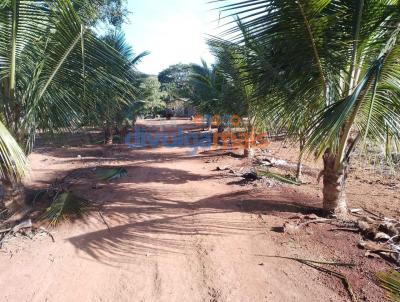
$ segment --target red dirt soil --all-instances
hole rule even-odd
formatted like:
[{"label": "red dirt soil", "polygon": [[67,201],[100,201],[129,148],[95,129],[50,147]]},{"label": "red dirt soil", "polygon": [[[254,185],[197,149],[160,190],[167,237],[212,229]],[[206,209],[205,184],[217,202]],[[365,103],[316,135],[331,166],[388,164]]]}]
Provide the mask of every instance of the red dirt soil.
[{"label": "red dirt soil", "polygon": [[[118,180],[98,183],[90,178],[79,181],[73,188],[74,193],[104,205],[102,211],[109,230],[97,213],[93,213],[85,220],[62,224],[54,230],[55,244],[46,236],[37,236],[32,240],[20,237],[6,243],[0,253],[0,275],[1,301],[256,301],[296,301],[300,302],[321,301],[351,301],[348,293],[340,280],[298,262],[267,256],[285,256],[327,261],[355,262],[356,268],[332,268],[347,276],[359,301],[384,301],[384,294],[377,284],[374,272],[390,268],[382,259],[364,257],[365,252],[356,246],[361,236],[353,233],[329,231],[332,227],[325,224],[308,225],[301,233],[293,235],[277,232],[289,218],[297,215],[313,213],[313,209],[321,206],[321,185],[316,182],[319,166],[310,161],[306,161],[305,178],[306,184],[299,187],[272,182],[270,186],[260,182],[241,185],[239,176],[223,171],[213,171],[219,166],[230,166],[234,170],[249,166],[248,160],[225,155],[223,151],[211,151],[195,154],[188,148],[130,149],[126,146],[43,147],[39,148],[30,156],[33,177],[27,185],[32,188],[44,188],[56,178],[75,170],[107,166],[124,166],[129,174]],[[348,195],[351,207],[363,207],[395,217],[399,215],[399,188],[373,182],[358,172],[349,180]],[[146,128],[167,132],[176,131],[177,126],[195,128],[188,120],[175,120],[168,122],[145,121]],[[269,148],[269,155],[295,163],[297,155],[296,148],[282,148],[280,143],[273,143]]]}]

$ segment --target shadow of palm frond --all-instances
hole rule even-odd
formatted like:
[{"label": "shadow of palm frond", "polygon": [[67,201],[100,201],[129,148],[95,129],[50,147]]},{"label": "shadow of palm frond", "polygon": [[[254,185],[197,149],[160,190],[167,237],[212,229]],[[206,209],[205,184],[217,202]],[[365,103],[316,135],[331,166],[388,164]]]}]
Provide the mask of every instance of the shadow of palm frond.
[{"label": "shadow of palm frond", "polygon": [[[168,194],[156,194],[147,190],[126,190],[125,194],[129,193],[132,198],[121,202],[109,204],[104,212],[110,225],[110,230],[104,229],[73,237],[68,239],[78,251],[82,251],[91,258],[109,265],[113,265],[130,261],[138,256],[180,254],[190,253],[197,236],[228,236],[246,234],[250,232],[259,233],[265,230],[265,226],[258,223],[234,214],[239,212],[266,213],[282,212],[291,213],[312,213],[315,208],[288,200],[280,199],[269,199],[259,195],[255,195],[249,191],[244,191],[212,196],[201,200],[191,202],[189,201],[175,200]],[[125,193],[118,191],[121,196]]]}]

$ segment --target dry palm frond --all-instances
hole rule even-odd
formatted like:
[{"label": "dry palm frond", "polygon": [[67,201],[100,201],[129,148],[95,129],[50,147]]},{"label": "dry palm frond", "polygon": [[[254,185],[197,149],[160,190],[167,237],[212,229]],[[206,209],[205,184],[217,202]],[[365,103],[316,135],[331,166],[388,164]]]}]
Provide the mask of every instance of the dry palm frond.
[{"label": "dry palm frond", "polygon": [[382,288],[383,288],[387,291],[389,299],[394,302],[399,302],[400,300],[400,273],[396,271],[392,271],[388,272],[383,272],[377,273],[377,276],[380,282]]},{"label": "dry palm frond", "polygon": [[82,217],[85,213],[92,208],[92,206],[89,201],[83,198],[76,196],[69,192],[62,192],[56,196],[54,200],[44,213],[41,218],[45,220],[49,220],[51,226],[55,226],[64,220],[69,220],[73,218],[77,218]]},{"label": "dry palm frond", "polygon": [[258,175],[263,176],[277,180],[284,183],[295,185],[300,185],[302,184],[298,182],[285,176],[279,175],[281,174],[273,173],[268,171],[262,170],[258,170],[257,173]]},{"label": "dry palm frond", "polygon": [[260,256],[277,258],[293,260],[306,265],[320,271],[335,277],[341,280],[342,280],[343,283],[345,287],[348,292],[352,302],[358,302],[357,298],[354,293],[353,289],[349,281],[346,276],[341,273],[321,266],[321,264],[329,265],[344,266],[352,267],[355,265],[351,263],[336,262],[332,262],[320,261],[299,258],[279,256],[271,255],[273,256],[265,255],[260,255]]},{"label": "dry palm frond", "polygon": [[101,180],[108,180],[106,181],[118,179],[124,176],[128,173],[126,169],[121,167],[116,167],[118,168],[108,168],[98,169],[95,173],[97,178]]}]

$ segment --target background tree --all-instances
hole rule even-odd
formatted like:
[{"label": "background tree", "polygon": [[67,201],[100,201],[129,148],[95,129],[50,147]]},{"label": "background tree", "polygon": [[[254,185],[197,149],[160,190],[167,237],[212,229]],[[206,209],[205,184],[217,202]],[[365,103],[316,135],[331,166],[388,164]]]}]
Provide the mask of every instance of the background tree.
[{"label": "background tree", "polygon": [[165,94],[163,99],[167,102],[174,100],[178,98],[184,98],[188,97],[189,91],[189,84],[191,69],[191,65],[187,64],[175,64],[160,72],[158,76],[158,80],[161,84],[161,89]]},{"label": "background tree", "polygon": [[129,14],[127,7],[127,0],[73,0],[74,9],[76,10],[84,22],[89,25],[95,26],[101,23],[107,27],[113,27],[117,29],[120,29],[122,25],[126,20]]},{"label": "background tree", "polygon": [[140,104],[135,111],[135,115],[140,114],[145,116],[148,115],[154,116],[163,112],[166,108],[166,104],[163,100],[165,93],[161,91],[161,85],[157,78],[152,76],[147,76],[143,81],[140,86],[140,91],[139,98]]}]

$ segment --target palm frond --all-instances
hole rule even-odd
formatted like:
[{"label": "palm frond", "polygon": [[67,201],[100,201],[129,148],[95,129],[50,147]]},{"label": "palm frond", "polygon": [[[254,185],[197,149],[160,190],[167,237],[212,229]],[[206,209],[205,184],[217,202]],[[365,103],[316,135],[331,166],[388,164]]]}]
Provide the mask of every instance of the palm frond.
[{"label": "palm frond", "polygon": [[57,196],[43,214],[42,213],[41,219],[49,221],[50,225],[54,227],[63,221],[70,220],[83,217],[93,206],[89,201],[83,198],[79,197],[75,195],[70,192],[60,192]]},{"label": "palm frond", "polygon": [[[103,37],[98,37],[91,28],[87,27],[80,10],[87,1],[56,0],[54,1],[11,0],[1,1],[0,20],[0,101],[2,109],[0,116],[2,122],[27,153],[32,149],[37,129],[53,132],[77,129],[90,118],[104,121],[104,111],[116,112],[123,106],[128,105],[137,94],[135,87],[136,75],[133,68],[147,53],[134,56],[131,48],[127,45],[122,34],[118,33],[106,41]],[[10,166],[3,171],[10,171],[14,169]],[[8,164],[12,161],[3,160],[4,164]],[[103,111],[97,110],[100,105]],[[9,155],[3,154],[3,159]]]},{"label": "palm frond", "polygon": [[0,161],[1,159],[0,168],[0,174],[1,178],[7,177],[17,181],[23,179],[28,172],[28,162],[25,154],[16,141],[4,125],[0,121]]},{"label": "palm frond", "polygon": [[[223,15],[222,20],[229,20],[224,24],[221,36],[231,44],[247,49],[246,55],[248,68],[247,82],[252,83],[254,94],[253,111],[262,118],[269,120],[272,127],[284,128],[291,137],[309,138],[307,150],[321,154],[329,147],[342,155],[346,145],[349,132],[354,128],[364,136],[382,142],[389,136],[398,146],[399,130],[398,80],[399,75],[398,44],[393,37],[400,19],[400,2],[367,0],[353,2],[325,0],[299,1],[282,0],[230,1],[214,1]],[[390,40],[394,42],[388,49],[384,49]]]},{"label": "palm frond", "polygon": [[400,273],[396,271],[392,271],[390,272],[383,272],[377,273],[377,276],[380,282],[382,288],[383,288],[387,291],[387,295],[391,302],[399,302],[400,300]]},{"label": "palm frond", "polygon": [[274,179],[280,182],[289,184],[294,185],[301,185],[301,183],[290,178],[286,176],[281,175],[277,173],[274,173],[269,171],[261,170],[259,169],[257,172],[258,175],[267,177],[268,178]]},{"label": "palm frond", "polygon": [[119,167],[115,168],[103,168],[97,169],[95,173],[97,178],[100,180],[102,180],[109,181],[121,178],[124,176],[126,176],[128,173],[126,169],[122,167]]}]

